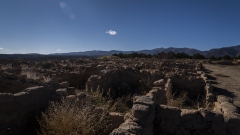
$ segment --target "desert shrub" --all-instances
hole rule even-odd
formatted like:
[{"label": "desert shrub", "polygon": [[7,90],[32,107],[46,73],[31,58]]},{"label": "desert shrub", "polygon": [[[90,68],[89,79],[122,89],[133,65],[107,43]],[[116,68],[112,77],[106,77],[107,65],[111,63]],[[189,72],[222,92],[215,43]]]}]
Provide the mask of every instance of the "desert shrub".
[{"label": "desert shrub", "polygon": [[153,77],[147,76],[149,77],[143,78],[142,77],[139,81],[139,92],[138,90],[139,93],[137,94],[145,95],[151,90],[153,86],[153,82],[155,81]]},{"label": "desert shrub", "polygon": [[60,103],[52,102],[44,113],[43,111],[40,119],[38,119],[40,127],[41,128],[37,131],[39,135],[74,135],[72,134],[81,135],[102,135],[109,134],[111,131],[111,123],[108,119],[108,113],[106,110],[93,107],[90,107],[76,102],[72,102],[68,100],[64,99]]},{"label": "desert shrub", "polygon": [[104,96],[103,92],[101,92],[98,88],[96,91],[92,91],[92,90],[87,93],[90,95],[89,104],[92,104],[96,106],[101,107],[107,108],[110,112],[119,112],[123,113],[129,111],[132,106],[132,99],[130,95],[127,95],[114,99],[110,96],[110,91]]},{"label": "desert shrub", "polygon": [[225,60],[230,60],[232,58],[228,55],[225,55],[221,58]]},{"label": "desert shrub", "polygon": [[185,107],[185,104],[188,99],[187,92],[180,92],[179,94],[173,93],[168,91],[166,94],[167,100],[167,105],[176,107],[183,108],[184,105]]},{"label": "desert shrub", "polygon": [[188,93],[185,91],[183,91],[177,94],[176,92],[174,93],[168,92],[166,93],[167,101],[167,105],[176,107],[186,109],[197,109],[202,108],[206,109],[211,110],[213,109],[214,105],[213,103],[208,103],[206,102],[206,98],[204,98],[200,95],[198,95],[197,99],[193,101],[188,98]]},{"label": "desert shrub", "polygon": [[41,75],[38,73],[31,70],[22,70],[21,73],[21,75],[26,75],[28,79],[37,79],[41,78]]},{"label": "desert shrub", "polygon": [[109,111],[112,112],[119,112],[124,113],[128,112],[131,108],[133,104],[132,99],[130,95],[126,96],[124,96],[120,98],[118,98],[115,100],[110,100],[110,106],[108,108]]},{"label": "desert shrub", "polygon": [[0,69],[4,70],[9,69],[13,69],[13,66],[10,62],[9,64],[2,64],[0,65]]},{"label": "desert shrub", "polygon": [[205,59],[205,56],[201,54],[197,53],[193,55],[192,58],[195,59]]}]

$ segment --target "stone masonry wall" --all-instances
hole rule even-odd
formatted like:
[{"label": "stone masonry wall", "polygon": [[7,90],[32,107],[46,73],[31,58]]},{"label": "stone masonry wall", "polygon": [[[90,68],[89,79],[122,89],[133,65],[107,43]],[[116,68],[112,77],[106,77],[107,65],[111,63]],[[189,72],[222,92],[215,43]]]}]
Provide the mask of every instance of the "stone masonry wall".
[{"label": "stone masonry wall", "polygon": [[[75,89],[71,87],[67,87],[69,86],[68,82],[64,82],[59,84],[57,80],[56,79],[52,79],[49,83],[44,85],[45,86],[40,86],[30,87],[25,89],[20,92],[12,94],[13,93],[0,93],[0,134],[8,135],[11,134],[21,134],[25,129],[26,131],[27,126],[29,123],[28,119],[29,115],[33,114],[34,117],[36,117],[36,113],[38,113],[48,106],[50,100],[59,100],[63,97],[61,96],[66,96],[69,92],[71,95]],[[62,93],[66,93],[65,95]]]},{"label": "stone masonry wall", "polygon": [[112,131],[111,135],[129,135],[133,134],[140,135],[158,135],[160,134],[183,135],[238,135],[240,132],[240,116],[236,107],[232,103],[232,99],[222,95],[215,97],[211,84],[208,81],[207,77],[205,73],[199,70],[200,77],[203,78],[206,84],[205,88],[206,94],[206,104],[213,103],[215,105],[213,110],[208,110],[203,108],[195,109],[181,109],[176,107],[166,106],[166,97],[163,96],[167,91],[172,89],[171,79],[168,79],[166,83],[165,83],[164,79],[157,81],[156,82],[157,87],[153,87],[153,88],[148,94],[141,96],[136,96],[133,102],[133,106],[130,112],[125,115],[124,119],[125,121],[117,128]]}]

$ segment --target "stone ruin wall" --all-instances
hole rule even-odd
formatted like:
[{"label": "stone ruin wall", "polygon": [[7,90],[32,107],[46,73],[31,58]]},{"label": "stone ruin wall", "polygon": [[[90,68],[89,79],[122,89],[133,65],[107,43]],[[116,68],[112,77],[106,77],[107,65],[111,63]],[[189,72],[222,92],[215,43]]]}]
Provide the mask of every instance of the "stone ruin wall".
[{"label": "stone ruin wall", "polygon": [[[213,94],[213,89],[207,77],[206,73],[200,71],[202,68],[200,63],[196,68],[194,64],[190,68],[182,64],[177,68],[187,68],[186,72],[193,69],[198,72],[189,77],[188,80],[192,80],[197,76],[203,80],[204,80],[205,86],[206,101],[215,105],[213,110],[206,110],[202,108],[197,109],[181,109],[174,107],[167,106],[166,92],[172,90],[172,82],[175,80],[169,79],[172,75],[168,73],[169,72],[159,74],[154,78],[157,79],[162,78],[162,74],[166,77],[164,81],[160,81],[149,93],[144,96],[138,96],[134,98],[133,105],[130,113],[127,113],[124,117],[124,123],[117,123],[115,127],[118,127],[111,133],[112,135],[133,134],[141,134],[145,135],[158,134],[215,134],[219,135],[230,134],[234,135],[240,133],[239,129],[240,121],[239,115],[236,107],[232,103],[233,101],[229,98],[222,95],[217,96]],[[50,100],[58,100],[63,96],[72,95],[75,89],[65,82],[60,84],[54,79],[47,84],[40,84],[35,80],[27,80],[25,76],[18,77],[13,74],[0,73],[4,79],[0,78],[0,82],[4,82],[4,87],[0,86],[2,90],[0,94],[0,134],[10,130],[16,133],[23,130],[28,122],[28,115],[39,111],[47,106]],[[101,72],[113,68],[109,66],[109,68],[103,67],[100,69],[96,68],[96,74],[100,73],[101,77],[107,76],[108,72],[104,73]],[[167,66],[175,67],[170,63],[165,62],[161,65],[156,64],[157,67],[161,67],[161,70],[171,70]],[[91,76],[86,84],[90,86],[99,86],[96,84],[91,84]],[[91,75],[89,70],[84,78],[86,79]],[[68,77],[60,81],[69,80],[69,75],[62,75]],[[149,71],[143,70],[141,73],[149,74]],[[161,71],[155,70],[154,69],[153,75]],[[184,72],[180,72],[179,75],[184,77]],[[125,70],[132,70],[132,68],[125,67]],[[105,81],[104,79],[99,81],[100,84]],[[121,115],[117,118],[121,120]],[[73,81],[74,85],[78,83]],[[7,91],[11,93],[3,93]]]},{"label": "stone ruin wall", "polygon": [[[38,113],[48,106],[50,100],[51,101],[60,101],[63,96],[66,97],[67,95],[71,95],[75,93],[75,88],[73,87],[69,87],[69,83],[67,82],[58,83],[57,79],[53,78],[48,84],[43,85],[35,83],[36,86],[23,89],[19,88],[17,93],[15,93],[9,89],[10,93],[0,93],[0,134],[19,134],[25,131],[27,127],[28,124],[29,126],[29,117],[33,117],[35,118]],[[4,73],[4,80],[8,80],[9,81],[14,82],[13,78],[12,76],[16,76],[18,75]],[[18,80],[14,80],[18,82],[20,81]],[[11,85],[10,83],[9,86]]]},{"label": "stone ruin wall", "polygon": [[[124,116],[124,122],[117,128],[112,131],[111,135],[132,135],[130,134],[144,135],[173,134],[180,135],[238,135],[240,132],[239,124],[240,126],[240,116],[236,107],[231,103],[233,103],[232,99],[222,95],[215,96],[213,93],[213,89],[206,75],[203,71],[199,71],[200,78],[201,78],[205,81],[206,104],[214,103],[214,107],[213,110],[208,110],[203,108],[195,109],[181,109],[176,107],[166,106],[167,101],[166,94],[167,91],[171,91],[172,87],[172,82],[169,78],[165,84],[163,79],[159,81],[158,86],[153,88],[150,92],[143,96],[136,96],[133,101],[133,105],[131,111]],[[198,69],[202,67],[198,67]]]}]

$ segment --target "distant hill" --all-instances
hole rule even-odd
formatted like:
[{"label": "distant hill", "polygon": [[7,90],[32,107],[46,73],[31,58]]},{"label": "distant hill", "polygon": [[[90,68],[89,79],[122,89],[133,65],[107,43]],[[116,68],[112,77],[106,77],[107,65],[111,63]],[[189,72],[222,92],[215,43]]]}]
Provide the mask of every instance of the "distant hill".
[{"label": "distant hill", "polygon": [[38,54],[0,54],[0,58],[30,58],[28,59],[37,58],[45,59],[50,58],[57,58],[55,59],[61,58],[59,59],[66,58],[79,58],[77,57],[86,58],[90,58],[88,57],[95,58],[101,56],[107,56],[120,53],[129,54],[135,52],[139,53],[152,54],[150,55],[156,54],[162,52],[167,52],[171,51],[177,53],[185,53],[189,55],[194,55],[192,54],[199,53],[204,55],[207,57],[215,56],[216,57],[227,55],[231,56],[232,57],[236,57],[240,55],[240,45],[236,45],[238,46],[233,46],[220,48],[216,48],[206,51],[201,51],[196,49],[188,48],[176,48],[172,47],[168,48],[158,48],[149,50],[131,51],[125,51],[115,50],[107,51],[97,50],[81,52],[76,52],[62,53],[58,53],[46,55]]},{"label": "distant hill", "polygon": [[216,57],[227,55],[232,56],[230,57],[235,57],[240,55],[240,45],[235,46],[227,47],[222,48],[212,49],[208,51],[201,51],[196,49],[188,48],[176,48],[172,47],[168,48],[158,48],[150,50],[131,51],[123,51],[117,50],[105,51],[97,50],[81,52],[77,52],[63,53],[49,54],[52,55],[75,55],[92,56],[104,56],[121,53],[128,54],[134,52],[140,53],[151,54],[151,55],[156,54],[162,52],[167,52],[171,51],[177,53],[185,53],[189,55],[194,55],[192,54],[199,53],[204,55],[207,57],[215,56]]},{"label": "distant hill", "polygon": [[212,49],[208,51],[203,52],[204,55],[208,57],[214,56],[216,57],[217,55],[217,57],[221,56],[228,55],[232,57],[240,56],[240,45],[236,45],[238,46],[225,47],[221,48]]}]

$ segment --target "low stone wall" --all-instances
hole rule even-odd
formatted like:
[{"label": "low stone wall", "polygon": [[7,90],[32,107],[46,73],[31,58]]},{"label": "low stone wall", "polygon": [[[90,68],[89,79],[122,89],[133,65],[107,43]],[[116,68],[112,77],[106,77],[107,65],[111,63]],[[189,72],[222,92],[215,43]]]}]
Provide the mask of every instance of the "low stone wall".
[{"label": "low stone wall", "polygon": [[37,117],[36,116],[36,114],[40,113],[43,109],[47,107],[49,103],[49,101],[58,101],[62,98],[75,93],[75,88],[71,87],[69,87],[69,83],[67,82],[63,82],[59,84],[56,79],[53,78],[49,83],[50,84],[46,84],[43,86],[38,86],[27,88],[23,90],[20,92],[14,94],[10,93],[0,93],[0,134],[8,135],[15,134],[20,134],[26,130],[29,123],[29,116]]},{"label": "low stone wall", "polygon": [[54,94],[56,89],[52,86],[38,86],[34,87],[28,88],[20,92],[14,94],[8,93],[0,93],[0,125],[1,129],[0,130],[0,134],[6,132],[13,134],[14,133],[19,133],[19,130],[24,130],[24,126],[28,123],[27,120],[29,114],[34,112],[39,111],[47,106],[50,98]]},{"label": "low stone wall", "polygon": [[172,82],[169,78],[166,83],[164,79],[155,82],[155,87],[149,93],[143,96],[136,96],[133,102],[133,106],[130,112],[125,115],[124,119],[125,121],[117,128],[112,131],[111,135],[129,135],[133,134],[142,135],[156,135],[160,134],[183,135],[189,135],[194,134],[203,135],[238,135],[240,132],[240,116],[236,107],[232,103],[232,99],[222,95],[216,97],[213,93],[213,89],[210,83],[208,82],[206,74],[203,72],[199,72],[200,77],[202,78],[206,84],[205,88],[206,94],[206,104],[213,103],[215,105],[213,110],[208,110],[203,108],[195,109],[181,109],[176,107],[166,106],[167,100],[164,94],[172,89]]}]

